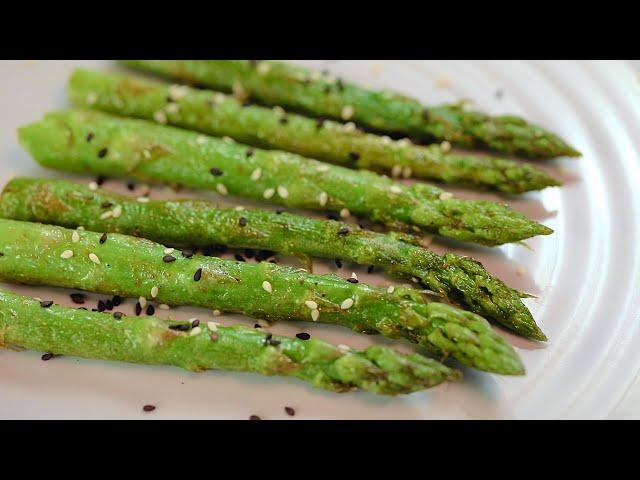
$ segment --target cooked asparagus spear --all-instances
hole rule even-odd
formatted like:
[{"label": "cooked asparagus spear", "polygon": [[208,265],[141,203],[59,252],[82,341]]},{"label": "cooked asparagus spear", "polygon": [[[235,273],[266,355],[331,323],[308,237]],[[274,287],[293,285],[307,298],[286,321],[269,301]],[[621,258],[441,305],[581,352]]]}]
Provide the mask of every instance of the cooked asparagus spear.
[{"label": "cooked asparagus spear", "polygon": [[266,105],[279,105],[317,116],[353,121],[374,130],[410,135],[422,138],[444,140],[464,146],[481,146],[508,153],[532,157],[580,156],[580,153],[556,135],[538,126],[530,124],[518,117],[509,115],[491,116],[480,112],[465,110],[463,103],[426,107],[415,99],[387,91],[374,91],[341,81],[330,75],[320,75],[298,66],[283,62],[235,60],[132,60],[122,62],[128,66],[168,77],[211,87],[250,97]]},{"label": "cooked asparagus spear", "polygon": [[439,189],[423,184],[403,186],[371,172],[359,171],[333,166],[285,152],[259,150],[167,126],[157,125],[147,121],[121,118],[94,111],[67,111],[47,115],[44,120],[19,129],[19,140],[42,166],[74,172],[134,178],[146,181],[167,182],[260,200],[265,199],[289,206],[320,210],[339,211],[346,208],[351,212],[397,228],[413,225],[446,237],[489,245],[495,245],[522,240],[540,234],[550,234],[552,230],[529,219],[523,215],[495,202],[451,199]]},{"label": "cooked asparagus spear", "polygon": [[[416,290],[399,288],[392,293],[363,284],[354,284],[332,275],[312,275],[303,270],[277,266],[268,262],[250,264],[200,256],[185,257],[178,252],[168,253],[164,246],[147,240],[118,234],[104,234],[2,219],[0,223],[0,280],[74,288],[136,298],[142,296],[170,305],[191,305],[232,312],[269,320],[294,319],[339,324],[362,333],[377,333],[393,338],[404,338],[423,346],[436,355],[451,355],[463,364],[483,370],[506,374],[523,374],[523,367],[516,353],[504,339],[495,333],[484,318],[441,303],[425,303]],[[128,214],[126,207],[118,209],[116,217]]]},{"label": "cooked asparagus spear", "polygon": [[216,136],[228,136],[240,142],[259,147],[279,149],[353,168],[367,169],[398,176],[433,179],[450,184],[458,184],[471,187],[493,189],[509,193],[519,193],[561,184],[544,171],[531,165],[493,157],[481,157],[448,153],[448,145],[417,146],[407,140],[395,141],[387,137],[365,133],[351,126],[329,121],[320,122],[300,115],[286,114],[283,110],[246,105],[231,96],[127,76],[76,69],[69,82],[69,96],[78,105],[150,120],[155,118],[169,124]]},{"label": "cooked asparagus spear", "polygon": [[[547,340],[520,299],[520,294],[492,276],[476,260],[448,253],[442,256],[416,245],[412,237],[400,234],[379,234],[341,222],[317,220],[292,214],[253,209],[218,208],[210,202],[189,200],[141,202],[103,190],[92,191],[86,186],[61,180],[14,178],[5,187],[0,197],[0,217],[25,221],[32,221],[74,228],[81,226],[93,231],[104,231],[139,236],[172,246],[187,247],[203,247],[219,244],[237,248],[251,248],[281,252],[286,255],[303,255],[327,258],[337,258],[365,265],[375,265],[400,278],[418,279],[426,287],[453,302],[458,303],[527,337],[539,340]],[[109,213],[117,206],[126,213],[115,217]],[[349,228],[349,234],[343,236],[336,233],[343,228]]]},{"label": "cooked asparagus spear", "polygon": [[153,317],[136,318],[88,311],[54,305],[45,308],[35,299],[0,290],[0,347],[21,347],[50,353],[145,364],[158,364],[171,365],[198,372],[211,369],[251,372],[267,375],[291,376],[308,382],[316,387],[343,393],[358,388],[379,394],[394,395],[410,393],[432,387],[448,380],[459,380],[460,373],[434,360],[418,355],[404,355],[385,347],[373,346],[361,351],[343,349],[317,339],[303,340],[270,334],[242,326],[224,327],[214,323],[201,322],[194,328],[191,323],[166,321]]}]

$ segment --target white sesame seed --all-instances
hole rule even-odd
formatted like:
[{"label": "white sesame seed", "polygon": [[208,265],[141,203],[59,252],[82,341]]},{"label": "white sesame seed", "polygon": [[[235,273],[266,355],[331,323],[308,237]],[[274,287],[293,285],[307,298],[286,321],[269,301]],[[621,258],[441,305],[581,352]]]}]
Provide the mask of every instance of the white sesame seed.
[{"label": "white sesame seed", "polygon": [[78,226],[76,230],[79,231],[85,231],[85,230],[84,226]]},{"label": "white sesame seed", "polygon": [[347,298],[341,303],[340,307],[342,310],[346,310],[352,307],[354,303],[354,300],[351,298]]},{"label": "white sesame seed", "polygon": [[316,302],[311,300],[307,300],[306,302],[305,300],[305,304],[309,309],[313,310],[318,308],[318,306]]},{"label": "white sesame seed", "polygon": [[316,167],[316,170],[319,172],[324,172],[328,171],[330,167],[329,166],[325,164],[321,164]]},{"label": "white sesame seed", "polygon": [[400,165],[394,165],[392,168],[391,173],[392,177],[396,178],[400,176],[402,173],[402,166]]},{"label": "white sesame seed", "polygon": [[253,171],[250,178],[251,178],[251,180],[255,181],[259,180],[262,174],[262,171],[260,167],[259,167],[254,170]]},{"label": "white sesame seed", "polygon": [[411,140],[408,138],[402,138],[396,142],[398,146],[405,147],[411,146],[412,144]]},{"label": "white sesame seed", "polygon": [[235,143],[235,140],[232,138],[228,136],[223,136],[222,138],[224,142],[229,143]]},{"label": "white sesame seed", "polygon": [[122,212],[122,207],[121,205],[117,205],[113,210],[112,213],[114,218],[117,218],[121,216]]},{"label": "white sesame seed", "polygon": [[404,167],[402,171],[402,176],[406,179],[410,178],[411,177],[413,172],[412,171],[411,167],[407,167],[409,166],[405,167]]},{"label": "white sesame seed", "polygon": [[354,107],[350,105],[347,105],[342,108],[341,114],[341,118],[344,120],[348,120],[352,118],[355,112]]},{"label": "white sesame seed", "polygon": [[351,278],[357,280],[358,280],[357,274],[354,272],[351,273]]},{"label": "white sesame seed", "polygon": [[235,209],[235,211],[244,211],[245,209],[245,207],[241,206],[237,206],[233,209]]},{"label": "white sesame seed", "polygon": [[216,309],[212,311],[213,316],[219,316],[221,315],[221,311]]},{"label": "white sesame seed", "polygon": [[197,326],[197,327],[191,329],[190,333],[188,334],[191,336],[195,336],[201,333],[202,330],[201,327]]},{"label": "white sesame seed", "polygon": [[246,91],[243,86],[239,82],[235,82],[232,86],[232,91],[235,98],[242,101],[246,100],[248,97],[248,95]]},{"label": "white sesame seed", "polygon": [[328,201],[328,194],[325,192],[321,192],[318,197],[319,204],[323,207],[326,206],[326,205]]},{"label": "white sesame seed", "polygon": [[165,248],[164,250],[164,254],[168,255],[174,252],[176,250],[173,248]]},{"label": "white sesame seed", "polygon": [[311,318],[314,322],[318,320],[320,313],[318,309],[314,309],[312,310],[311,311]]},{"label": "white sesame seed", "polygon": [[272,285],[267,281],[263,281],[262,283],[262,287],[266,292],[271,293],[273,292]]},{"label": "white sesame seed", "polygon": [[151,200],[147,197],[138,197],[137,200],[140,203],[147,203]]},{"label": "white sesame seed", "polygon": [[287,189],[283,186],[278,186],[277,189],[278,195],[282,198],[287,198],[289,195],[289,193]]},{"label": "white sesame seed", "polygon": [[169,88],[169,97],[174,100],[178,100],[182,99],[187,95],[188,91],[187,87],[180,85],[171,85]]},{"label": "white sesame seed", "polygon": [[60,257],[64,259],[68,259],[72,257],[73,257],[74,253],[72,250],[64,250],[60,256]]},{"label": "white sesame seed", "polygon": [[340,214],[341,218],[345,218],[345,219],[350,217],[351,215],[350,211],[346,208],[344,208],[340,210]]},{"label": "white sesame seed", "polygon": [[398,193],[396,194],[402,193],[402,189],[400,186],[394,185],[390,187],[390,191],[393,193]]},{"label": "white sesame seed", "polygon": [[387,293],[392,294],[394,292],[395,288],[393,285],[390,285],[387,289]]},{"label": "white sesame seed", "polygon": [[147,302],[146,298],[141,296],[140,298],[139,296],[138,302],[142,308],[145,308],[147,306]]},{"label": "white sesame seed", "polygon": [[411,227],[413,231],[417,232],[417,233],[421,232],[421,231],[420,227],[416,226],[417,225],[412,225]]},{"label": "white sesame seed", "polygon": [[263,192],[263,196],[265,199],[269,199],[272,198],[275,193],[275,189],[273,188],[268,188]]},{"label": "white sesame seed", "polygon": [[207,325],[210,331],[215,332],[217,331],[219,323],[211,321],[207,323]]},{"label": "white sesame seed", "polygon": [[213,98],[214,102],[214,104],[219,105],[225,102],[226,98],[226,97],[224,94],[220,93],[216,93]]},{"label": "white sesame seed", "polygon": [[392,139],[388,136],[382,136],[381,139],[381,143],[385,145],[388,145],[392,143]]},{"label": "white sesame seed", "polygon": [[151,155],[150,151],[148,149],[144,149],[143,151],[143,155],[145,159],[149,159]]},{"label": "white sesame seed", "polygon": [[351,351],[351,348],[348,346],[344,344],[340,344],[336,347],[343,353],[347,353]]},{"label": "white sesame seed", "polygon": [[157,110],[153,115],[153,119],[158,123],[162,124],[166,124],[167,122],[167,117],[164,111],[160,110]]},{"label": "white sesame seed", "polygon": [[100,219],[103,220],[107,219],[113,216],[113,212],[111,211],[107,211],[100,215]]},{"label": "white sesame seed", "polygon": [[78,232],[77,231],[73,231],[72,236],[72,242],[74,243],[78,243],[80,240],[80,236]]},{"label": "white sesame seed", "polygon": [[199,135],[196,139],[196,143],[199,145],[203,145],[206,143],[207,139],[207,137],[203,135]]},{"label": "white sesame seed", "polygon": [[97,183],[95,182],[91,182],[88,184],[88,188],[92,191],[94,191],[98,190],[99,187]]},{"label": "white sesame seed", "polygon": [[165,109],[167,113],[172,114],[177,114],[180,109],[180,105],[176,103],[170,103],[166,105]]},{"label": "white sesame seed", "polygon": [[152,298],[156,298],[159,292],[159,288],[157,286],[153,286],[150,292]]},{"label": "white sesame seed", "polygon": [[278,106],[274,106],[272,109],[273,112],[277,115],[281,117],[285,115],[286,115],[286,113],[284,109],[282,107]]},{"label": "white sesame seed", "polygon": [[349,132],[353,132],[355,131],[357,127],[356,127],[355,123],[351,122],[347,122],[349,123],[344,124],[343,129],[344,131]]},{"label": "white sesame seed", "polygon": [[420,280],[416,277],[412,277],[411,280],[412,282],[417,284],[417,282],[418,284]]},{"label": "white sesame seed", "polygon": [[97,102],[98,98],[97,94],[93,92],[92,92],[87,95],[86,100],[85,100],[87,105],[93,105]]},{"label": "white sesame seed", "polygon": [[216,185],[216,191],[222,195],[228,195],[228,191],[225,185],[220,183]]},{"label": "white sesame seed", "polygon": [[445,201],[443,200],[447,200],[453,198],[453,194],[449,192],[444,192],[440,194],[439,199]]},{"label": "white sesame seed", "polygon": [[269,64],[263,61],[258,64],[257,70],[259,74],[263,75],[268,73],[270,69],[271,68]]},{"label": "white sesame seed", "polygon": [[449,152],[451,150],[451,146],[450,142],[446,141],[444,141],[440,144],[441,150],[444,154],[445,153]]},{"label": "white sesame seed", "polygon": [[169,310],[170,308],[170,306],[166,304],[159,304],[158,307],[159,309],[164,310]]},{"label": "white sesame seed", "polygon": [[99,265],[100,263],[100,261],[98,257],[94,253],[90,253],[88,256],[90,260],[94,263]]}]

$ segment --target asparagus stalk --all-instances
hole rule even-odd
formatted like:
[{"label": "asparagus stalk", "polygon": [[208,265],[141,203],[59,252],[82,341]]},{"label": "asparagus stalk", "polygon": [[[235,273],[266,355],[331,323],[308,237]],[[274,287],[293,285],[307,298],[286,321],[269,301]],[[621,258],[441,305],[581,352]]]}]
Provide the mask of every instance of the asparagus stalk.
[{"label": "asparagus stalk", "polygon": [[407,139],[396,141],[386,137],[365,133],[349,124],[345,125],[330,121],[320,122],[297,114],[287,114],[280,108],[272,109],[244,104],[231,96],[122,75],[101,73],[88,70],[76,70],[69,81],[69,95],[77,105],[150,120],[155,118],[172,125],[216,136],[228,136],[240,142],[258,147],[284,150],[351,168],[368,169],[391,175],[436,180],[449,184],[457,184],[475,188],[492,189],[509,193],[520,193],[561,184],[544,171],[531,165],[493,157],[482,157],[449,153],[449,145],[417,146]]},{"label": "asparagus stalk", "polygon": [[108,313],[92,312],[55,305],[45,308],[37,300],[0,290],[0,346],[16,347],[87,358],[123,361],[135,363],[171,365],[198,372],[210,369],[251,372],[267,375],[291,376],[306,381],[318,388],[339,392],[361,389],[378,394],[391,395],[405,394],[429,388],[448,380],[459,380],[460,373],[434,360],[418,355],[404,355],[385,347],[373,346],[361,351],[343,349],[317,339],[303,340],[270,334],[242,326],[225,327],[212,323],[201,323],[194,328],[190,323],[166,321],[154,317],[134,318],[123,316],[119,319]]},{"label": "asparagus stalk", "polygon": [[[93,191],[83,185],[61,180],[14,178],[5,187],[0,197],[0,217],[24,221],[32,221],[74,228],[81,226],[93,231],[104,231],[144,237],[167,245],[182,247],[203,247],[219,244],[237,248],[251,248],[281,252],[286,255],[302,254],[313,257],[336,258],[365,265],[374,265],[399,278],[419,279],[422,285],[442,296],[529,338],[547,340],[520,299],[521,294],[491,275],[476,260],[448,253],[442,256],[416,245],[412,237],[400,234],[379,234],[341,222],[317,220],[292,214],[253,209],[218,208],[210,202],[189,200],[141,202],[103,190]],[[108,214],[117,206],[125,213],[116,217]],[[342,236],[336,233],[347,227],[350,234]]]},{"label": "asparagus stalk", "polygon": [[[522,374],[524,370],[519,358],[510,345],[492,330],[488,322],[481,317],[441,303],[425,303],[414,289],[399,288],[392,292],[362,284],[354,284],[332,275],[312,275],[303,270],[277,266],[268,262],[252,264],[199,256],[184,256],[177,252],[167,254],[165,247],[149,240],[116,234],[104,234],[9,220],[0,220],[0,280],[73,288],[136,298],[142,296],[170,305],[192,305],[247,315],[272,321],[291,319],[339,324],[359,332],[380,334],[392,338],[404,338],[425,347],[435,355],[451,356],[463,364],[482,370],[505,374]],[[123,207],[117,216],[129,214]]]},{"label": "asparagus stalk", "polygon": [[214,190],[224,195],[229,194],[257,200],[268,200],[289,206],[320,210],[339,211],[346,208],[351,212],[397,228],[413,225],[446,237],[488,245],[519,241],[540,234],[550,234],[552,230],[529,219],[523,215],[495,202],[451,199],[438,188],[421,184],[403,186],[371,172],[349,170],[284,152],[259,150],[186,131],[141,120],[119,118],[95,111],[67,111],[47,115],[44,120],[19,129],[20,141],[41,165],[66,171],[121,177],[130,177],[145,181],[163,182]]},{"label": "asparagus stalk", "polygon": [[462,103],[426,107],[417,100],[388,91],[375,91],[339,80],[330,75],[322,75],[292,64],[270,61],[222,60],[131,60],[122,62],[128,66],[168,77],[245,95],[267,105],[279,105],[316,116],[353,121],[374,130],[415,136],[420,138],[444,140],[466,147],[486,147],[498,151],[530,157],[580,156],[580,153],[555,134],[515,116],[508,115],[492,116],[479,112],[466,110]]}]

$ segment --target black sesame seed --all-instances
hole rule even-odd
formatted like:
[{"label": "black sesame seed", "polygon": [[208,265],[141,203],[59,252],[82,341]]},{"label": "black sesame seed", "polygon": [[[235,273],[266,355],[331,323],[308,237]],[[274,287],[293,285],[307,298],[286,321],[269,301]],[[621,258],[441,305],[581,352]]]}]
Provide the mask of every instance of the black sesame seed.
[{"label": "black sesame seed", "polygon": [[146,309],[146,313],[149,317],[150,316],[154,315],[155,311],[155,307],[151,304],[149,304]]},{"label": "black sesame seed", "polygon": [[194,277],[195,282],[200,281],[200,280],[202,276],[202,268],[200,268],[195,272]]},{"label": "black sesame seed", "polygon": [[237,261],[244,262],[246,261],[243,256],[237,253],[233,255],[235,256],[234,257]]},{"label": "black sesame seed", "polygon": [[191,324],[191,328],[195,328],[199,326],[200,324],[200,320],[198,319],[194,319]]},{"label": "black sesame seed", "polygon": [[340,218],[338,214],[334,212],[331,212],[327,214],[327,219],[331,220],[335,220],[336,221],[340,220]]},{"label": "black sesame seed", "polygon": [[288,119],[285,117],[284,117],[279,120],[279,123],[283,124],[287,124],[288,123]]},{"label": "black sesame seed", "polygon": [[255,325],[254,323],[254,328],[259,329],[257,328],[262,328],[262,326],[260,324],[256,323]]},{"label": "black sesame seed", "polygon": [[246,157],[251,157],[253,155],[254,151],[252,148],[248,148],[246,152]]},{"label": "black sesame seed", "polygon": [[98,153],[98,157],[100,158],[104,158],[107,154],[108,153],[108,149],[106,148],[102,148]]},{"label": "black sesame seed", "polygon": [[156,406],[148,404],[143,406],[143,411],[146,412],[151,412],[155,410],[156,408]]},{"label": "black sesame seed", "polygon": [[263,341],[264,345],[279,346],[281,342],[279,340],[273,339],[273,334],[269,333],[268,333]]},{"label": "black sesame seed", "polygon": [[118,320],[122,319],[123,315],[123,313],[121,312],[114,312],[114,314],[113,315],[116,320]]},{"label": "black sesame seed", "polygon": [[103,234],[100,238],[99,242],[100,244],[104,244],[107,240],[107,233],[103,233]]},{"label": "black sesame seed", "polygon": [[359,283],[358,279],[352,277],[347,279],[348,282],[356,284]]},{"label": "black sesame seed", "polygon": [[342,268],[343,265],[341,260],[339,259],[335,259],[335,263],[337,267],[338,268]]},{"label": "black sesame seed", "polygon": [[254,250],[250,248],[246,248],[245,250],[244,248],[244,255],[247,259],[251,259],[252,258],[256,255]]},{"label": "black sesame seed", "polygon": [[282,206],[278,206],[276,209],[276,214],[281,214],[285,212],[285,208]]},{"label": "black sesame seed", "polygon": [[219,176],[223,175],[223,171],[215,167],[214,167],[210,169],[210,173],[214,176]]},{"label": "black sesame seed", "polygon": [[109,208],[113,206],[113,203],[109,201],[106,201],[101,204],[101,208],[105,209]]},{"label": "black sesame seed", "polygon": [[256,415],[251,415],[249,418],[249,420],[261,420],[261,417],[260,417]]},{"label": "black sesame seed", "polygon": [[140,303],[138,301],[135,306],[135,312],[136,316],[140,316],[142,311],[142,307]]},{"label": "black sesame seed", "polygon": [[310,334],[309,334],[305,332],[300,332],[302,333],[297,333],[296,336],[299,339],[304,340],[308,340],[311,338]]},{"label": "black sesame seed", "polygon": [[99,312],[104,312],[106,308],[106,305],[104,301],[103,300],[99,300],[97,306]]},{"label": "black sesame seed", "polygon": [[372,265],[370,265],[367,270],[367,273],[371,274],[374,270],[375,267]]},{"label": "black sesame seed", "polygon": [[177,331],[187,331],[191,329],[190,324],[177,324],[179,325],[174,325],[169,327],[169,329]]},{"label": "black sesame seed", "polygon": [[94,137],[94,134],[93,133],[89,133],[86,138],[87,143],[88,142],[91,142]]},{"label": "black sesame seed", "polygon": [[100,176],[97,176],[96,181],[97,185],[100,186],[104,184],[106,180],[106,177],[102,175],[98,175]]},{"label": "black sesame seed", "polygon": [[295,416],[295,411],[292,407],[288,407],[288,406],[284,408],[285,411],[288,416]]},{"label": "black sesame seed", "polygon": [[42,361],[47,361],[53,358],[54,356],[54,354],[52,353],[46,353],[42,355],[41,358]]},{"label": "black sesame seed", "polygon": [[114,307],[113,303],[111,299],[109,299],[105,301],[106,310],[112,310]]},{"label": "black sesame seed", "polygon": [[115,295],[112,300],[112,302],[114,306],[118,306],[122,303],[122,299],[119,295]]},{"label": "black sesame seed", "polygon": [[41,301],[40,304],[42,308],[48,308],[52,306],[54,302],[52,301]]},{"label": "black sesame seed", "polygon": [[4,253],[2,252],[0,252],[0,257],[4,257]]},{"label": "black sesame seed", "polygon": [[345,235],[349,233],[349,228],[347,227],[342,227],[337,231],[338,235]]},{"label": "black sesame seed", "polygon": [[194,253],[194,251],[189,249],[184,249],[186,250],[182,250],[182,253],[183,257],[188,258],[189,258],[193,257]]},{"label": "black sesame seed", "polygon": [[136,185],[133,181],[129,181],[128,183],[127,181],[127,186],[128,190],[133,191],[135,189]]},{"label": "black sesame seed", "polygon": [[84,304],[85,302],[85,295],[81,293],[74,293],[69,295],[72,301],[76,304]]},{"label": "black sesame seed", "polygon": [[240,217],[238,222],[241,227],[243,227],[247,225],[247,218],[243,217]]},{"label": "black sesame seed", "polygon": [[165,255],[163,258],[163,262],[168,263],[174,262],[177,259],[171,255]]},{"label": "black sesame seed", "polygon": [[360,159],[360,154],[356,152],[351,152],[349,153],[349,157],[352,161],[356,161]]}]

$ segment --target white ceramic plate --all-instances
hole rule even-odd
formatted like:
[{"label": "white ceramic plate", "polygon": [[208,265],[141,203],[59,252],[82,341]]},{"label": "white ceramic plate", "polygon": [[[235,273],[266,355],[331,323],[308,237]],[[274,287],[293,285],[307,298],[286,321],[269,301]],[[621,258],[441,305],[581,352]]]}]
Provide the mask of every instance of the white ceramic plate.
[{"label": "white ceramic plate", "polygon": [[[492,272],[514,286],[539,296],[527,303],[550,340],[547,345],[536,345],[506,334],[523,358],[529,374],[519,379],[467,371],[463,382],[400,398],[382,398],[364,393],[338,395],[316,390],[299,381],[246,374],[214,372],[194,374],[172,368],[141,366],[62,357],[46,362],[40,361],[40,352],[0,352],[0,418],[164,418],[243,419],[254,413],[268,419],[287,418],[282,407],[294,406],[298,418],[339,419],[508,418],[601,418],[610,415],[632,384],[640,366],[639,292],[640,258],[640,197],[636,194],[640,165],[637,135],[640,130],[640,102],[637,78],[627,64],[620,62],[541,62],[303,61],[310,66],[327,68],[346,78],[407,93],[431,103],[469,97],[477,108],[494,113],[516,113],[556,131],[583,152],[583,159],[552,161],[544,164],[567,182],[564,187],[508,200],[511,205],[555,229],[554,235],[529,241],[530,249],[514,245],[494,249],[454,247],[456,251],[474,255]],[[73,65],[92,65],[102,69],[114,69],[110,63],[86,61],[0,61],[0,186],[14,175],[61,176],[38,167],[16,143],[15,127],[37,119],[48,110],[66,107],[64,85]],[[357,335],[337,327],[282,322],[271,330],[290,335],[302,330],[330,341],[361,347],[386,340]],[[14,290],[69,303],[67,290],[8,286]],[[209,312],[181,307],[166,313],[176,318],[209,318]],[[348,276],[352,270],[362,274],[362,267],[339,270],[325,263],[319,271],[333,271]],[[378,274],[366,280],[384,286],[391,281]],[[460,196],[493,198],[497,196],[456,191]],[[158,407],[153,413],[142,414],[142,405],[150,403]],[[151,196],[169,196],[165,188],[155,188]],[[223,323],[249,320],[224,316]],[[443,242],[435,242],[435,249],[453,248]],[[105,186],[123,190],[116,181]],[[398,343],[400,348],[410,350],[410,346]]]}]

